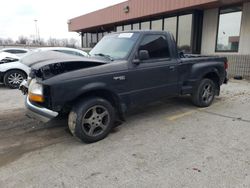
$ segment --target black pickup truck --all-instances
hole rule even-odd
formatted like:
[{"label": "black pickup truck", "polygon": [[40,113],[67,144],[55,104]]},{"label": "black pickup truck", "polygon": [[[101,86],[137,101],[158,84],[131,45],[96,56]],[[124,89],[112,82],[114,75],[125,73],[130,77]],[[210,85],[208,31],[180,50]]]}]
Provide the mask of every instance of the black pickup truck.
[{"label": "black pickup truck", "polygon": [[220,93],[220,86],[227,81],[226,70],[228,65],[226,58],[191,55],[186,55],[178,52],[175,40],[171,34],[167,32],[143,31],[133,31],[127,32],[113,33],[104,37],[92,50],[89,57],[80,57],[53,52],[42,52],[38,55],[32,56],[21,61],[32,68],[28,82],[23,82],[20,88],[24,93],[27,92],[26,104],[28,116],[45,121],[50,120],[61,114],[68,114],[68,122],[69,128],[73,135],[88,143],[99,141],[107,136],[117,121],[124,121],[126,112],[139,105],[144,105],[163,98],[184,95],[191,95],[193,103],[199,107],[207,107],[212,104],[214,97]]}]

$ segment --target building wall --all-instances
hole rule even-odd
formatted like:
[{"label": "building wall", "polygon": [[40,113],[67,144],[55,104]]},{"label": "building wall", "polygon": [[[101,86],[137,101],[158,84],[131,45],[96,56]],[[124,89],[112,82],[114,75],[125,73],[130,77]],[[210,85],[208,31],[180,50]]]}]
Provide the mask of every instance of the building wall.
[{"label": "building wall", "polygon": [[216,36],[218,21],[218,15],[219,9],[217,8],[215,9],[213,9],[205,10],[204,13],[203,25],[202,38],[201,53],[204,54],[213,54],[215,51]]},{"label": "building wall", "polygon": [[219,10],[218,8],[205,10],[204,13],[203,27],[202,40],[202,44],[201,53],[204,54],[219,54],[217,55],[224,54],[232,54],[239,55],[241,54],[250,55],[250,7],[250,3],[244,3],[243,7],[242,18],[241,28],[240,37],[239,52],[237,53],[216,53],[215,50],[216,38],[217,34],[218,18]]},{"label": "building wall", "polygon": [[242,18],[240,37],[239,52],[235,53],[219,53],[215,52],[215,48],[217,33],[218,18],[219,10],[218,8],[214,9],[205,10],[204,13],[202,40],[202,45],[201,52],[202,54],[215,55],[226,56],[228,59],[229,65],[229,69],[228,71],[229,77],[233,77],[237,75],[242,76],[247,79],[249,79],[250,77],[250,3],[244,3],[243,7]]},{"label": "building wall", "polygon": [[[129,0],[119,4],[103,9],[81,16],[71,19],[68,26],[70,31],[79,31],[84,30],[84,32],[88,32],[89,29],[97,28],[103,26],[121,22],[123,22],[126,20],[136,20],[141,19],[146,17],[150,17],[153,15],[159,15],[167,13],[171,13],[176,12],[182,10],[191,10],[195,7],[207,7],[217,5],[221,0]],[[130,11],[126,12],[125,13],[124,9],[128,6]],[[236,1],[240,0],[233,0]]]},{"label": "building wall", "polygon": [[242,23],[240,39],[240,43],[239,50],[240,54],[250,54],[250,1],[249,3],[245,3],[243,7]]}]

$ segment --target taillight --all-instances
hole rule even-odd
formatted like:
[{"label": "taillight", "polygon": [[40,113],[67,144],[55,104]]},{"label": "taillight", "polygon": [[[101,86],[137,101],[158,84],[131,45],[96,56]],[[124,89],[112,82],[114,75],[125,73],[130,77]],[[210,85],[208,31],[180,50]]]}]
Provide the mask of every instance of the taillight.
[{"label": "taillight", "polygon": [[228,61],[224,62],[224,67],[226,71],[228,68],[228,62],[226,62]]}]

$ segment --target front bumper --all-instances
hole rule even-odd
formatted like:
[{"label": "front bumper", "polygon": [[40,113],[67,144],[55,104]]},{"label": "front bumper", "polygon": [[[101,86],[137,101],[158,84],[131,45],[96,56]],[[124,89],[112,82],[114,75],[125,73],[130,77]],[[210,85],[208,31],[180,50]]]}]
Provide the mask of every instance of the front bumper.
[{"label": "front bumper", "polygon": [[31,118],[34,119],[39,120],[46,123],[47,122],[54,118],[58,116],[58,112],[52,111],[43,107],[33,104],[31,102],[28,97],[27,95],[25,102],[25,105],[27,109],[26,115]]}]

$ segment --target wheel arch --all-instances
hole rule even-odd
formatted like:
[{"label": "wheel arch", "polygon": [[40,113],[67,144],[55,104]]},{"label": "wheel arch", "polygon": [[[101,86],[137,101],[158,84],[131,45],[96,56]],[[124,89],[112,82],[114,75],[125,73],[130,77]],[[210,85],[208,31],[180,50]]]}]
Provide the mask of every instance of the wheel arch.
[{"label": "wheel arch", "polygon": [[[17,89],[21,83],[22,80],[27,79],[27,73],[25,71],[18,69],[13,69],[6,71],[3,75],[3,81],[4,85],[12,89]],[[15,73],[24,74],[22,75],[23,79],[21,80],[19,81],[21,82],[11,83],[9,81],[9,76],[12,74]]]},{"label": "wheel arch", "polygon": [[14,69],[10,69],[5,72],[4,73],[5,76],[8,72],[13,71],[19,71],[25,74],[25,75],[27,79],[28,75],[25,71],[21,69],[16,68]]},{"label": "wheel arch", "polygon": [[111,91],[105,88],[95,88],[91,89],[82,93],[79,95],[73,100],[68,104],[69,109],[70,108],[74,105],[79,101],[85,98],[94,97],[99,97],[104,99],[110,102],[113,107],[114,105],[114,107],[117,112],[117,113],[119,120],[124,121],[124,114],[122,108],[121,101],[118,95]]},{"label": "wheel arch", "polygon": [[215,71],[211,71],[213,72],[209,72],[205,74],[202,78],[203,79],[209,79],[213,81],[216,87],[216,95],[219,95],[220,91],[220,78],[217,72]]}]

